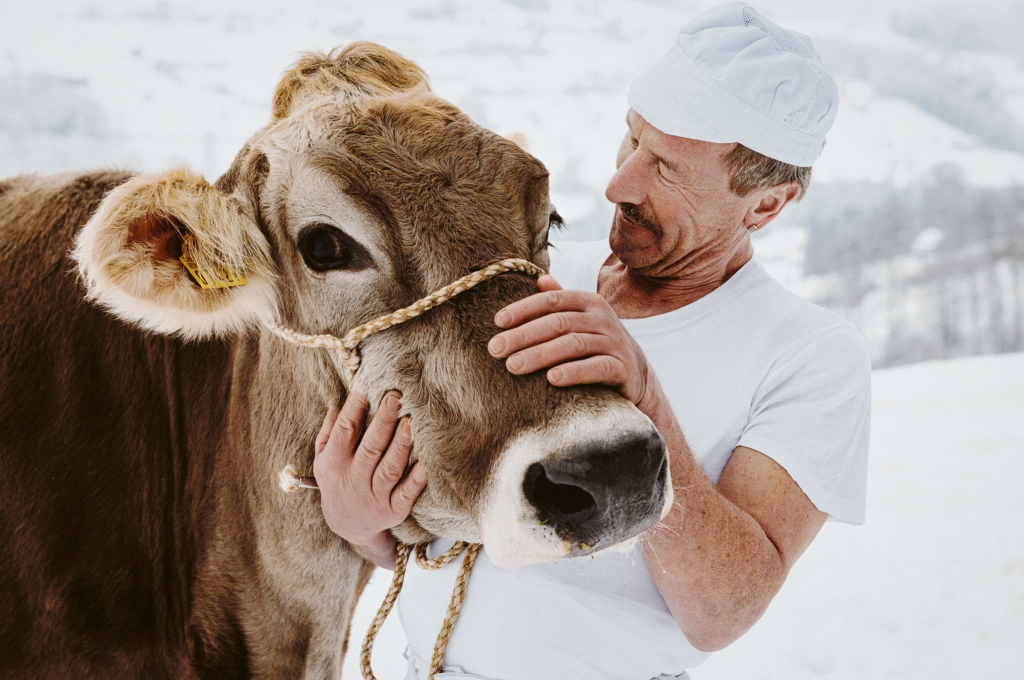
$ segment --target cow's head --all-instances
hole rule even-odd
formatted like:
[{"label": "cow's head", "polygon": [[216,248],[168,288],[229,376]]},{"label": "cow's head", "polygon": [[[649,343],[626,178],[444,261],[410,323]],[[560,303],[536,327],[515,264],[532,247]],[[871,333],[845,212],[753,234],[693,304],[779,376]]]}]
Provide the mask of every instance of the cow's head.
[{"label": "cow's head", "polygon": [[[262,333],[266,342],[281,342],[263,327],[270,319],[303,333],[342,335],[356,325],[402,307],[472,271],[503,258],[524,258],[546,267],[550,209],[545,166],[513,143],[484,129],[430,91],[425,75],[415,64],[377,45],[357,43],[331,54],[308,54],[285,76],[275,93],[272,122],[253,137],[214,188],[185,168],[137,177],[111,192],[78,237],[75,254],[91,296],[124,319],[154,331],[192,338]],[[638,534],[666,512],[672,496],[663,442],[649,420],[613,391],[598,387],[557,389],[541,373],[515,377],[486,352],[498,309],[537,291],[533,278],[511,272],[499,276],[420,317],[370,337],[361,345],[362,364],[356,378],[375,404],[389,388],[400,390],[413,426],[415,454],[428,469],[430,482],[406,523],[394,531],[402,540],[417,541],[433,535],[484,543],[493,561],[506,566],[589,553]],[[295,361],[313,365],[326,399],[339,399],[341,366],[328,350],[295,349]],[[246,286],[201,289],[179,261],[184,238],[198,269],[223,280],[231,271],[245,278]]]}]

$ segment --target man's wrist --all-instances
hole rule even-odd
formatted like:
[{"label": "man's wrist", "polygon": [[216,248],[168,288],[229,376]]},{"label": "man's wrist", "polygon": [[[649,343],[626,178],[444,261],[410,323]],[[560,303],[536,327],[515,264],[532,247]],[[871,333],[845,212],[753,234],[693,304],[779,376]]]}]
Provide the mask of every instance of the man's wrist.
[{"label": "man's wrist", "polygon": [[636,404],[637,408],[649,418],[658,427],[665,423],[666,418],[674,419],[674,415],[669,406],[657,376],[648,364],[646,368],[646,375],[643,395]]},{"label": "man's wrist", "polygon": [[349,541],[356,553],[377,566],[385,569],[394,570],[397,558],[397,541],[389,530],[384,530],[373,536],[364,542],[356,543]]}]

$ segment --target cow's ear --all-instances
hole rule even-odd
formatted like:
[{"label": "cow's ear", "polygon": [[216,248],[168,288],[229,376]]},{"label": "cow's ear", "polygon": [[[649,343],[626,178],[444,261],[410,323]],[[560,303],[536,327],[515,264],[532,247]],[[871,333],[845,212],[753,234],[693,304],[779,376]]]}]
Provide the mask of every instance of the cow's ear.
[{"label": "cow's ear", "polygon": [[209,185],[203,177],[184,167],[164,172],[137,176],[110,192],[78,235],[73,254],[90,296],[122,319],[153,331],[193,338],[228,336],[243,332],[262,320],[276,317],[276,270],[268,241],[243,203]]}]

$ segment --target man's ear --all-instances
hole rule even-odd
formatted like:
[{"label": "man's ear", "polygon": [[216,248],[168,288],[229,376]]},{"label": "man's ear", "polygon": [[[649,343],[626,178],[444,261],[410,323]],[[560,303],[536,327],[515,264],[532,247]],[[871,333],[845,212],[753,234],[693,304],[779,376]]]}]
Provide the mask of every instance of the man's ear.
[{"label": "man's ear", "polygon": [[158,333],[176,334],[188,339],[239,334],[262,320],[276,318],[276,270],[268,241],[240,202],[209,185],[203,177],[181,166],[161,173],[136,176],[109,193],[77,236],[72,255],[87,286],[88,296],[122,319]]},{"label": "man's ear", "polygon": [[743,225],[748,229],[759,230],[775,219],[785,206],[796,199],[800,193],[800,189],[796,182],[789,182],[757,191],[752,195],[757,201],[747,209]]}]

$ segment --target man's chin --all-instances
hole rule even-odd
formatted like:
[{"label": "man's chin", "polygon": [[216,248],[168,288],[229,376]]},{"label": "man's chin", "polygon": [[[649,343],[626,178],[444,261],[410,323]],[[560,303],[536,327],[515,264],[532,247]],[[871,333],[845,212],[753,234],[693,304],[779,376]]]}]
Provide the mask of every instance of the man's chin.
[{"label": "man's chin", "polygon": [[613,225],[609,238],[609,244],[613,253],[623,264],[632,269],[642,269],[656,263],[658,256],[658,241],[654,235],[648,231],[633,233],[626,232]]}]

